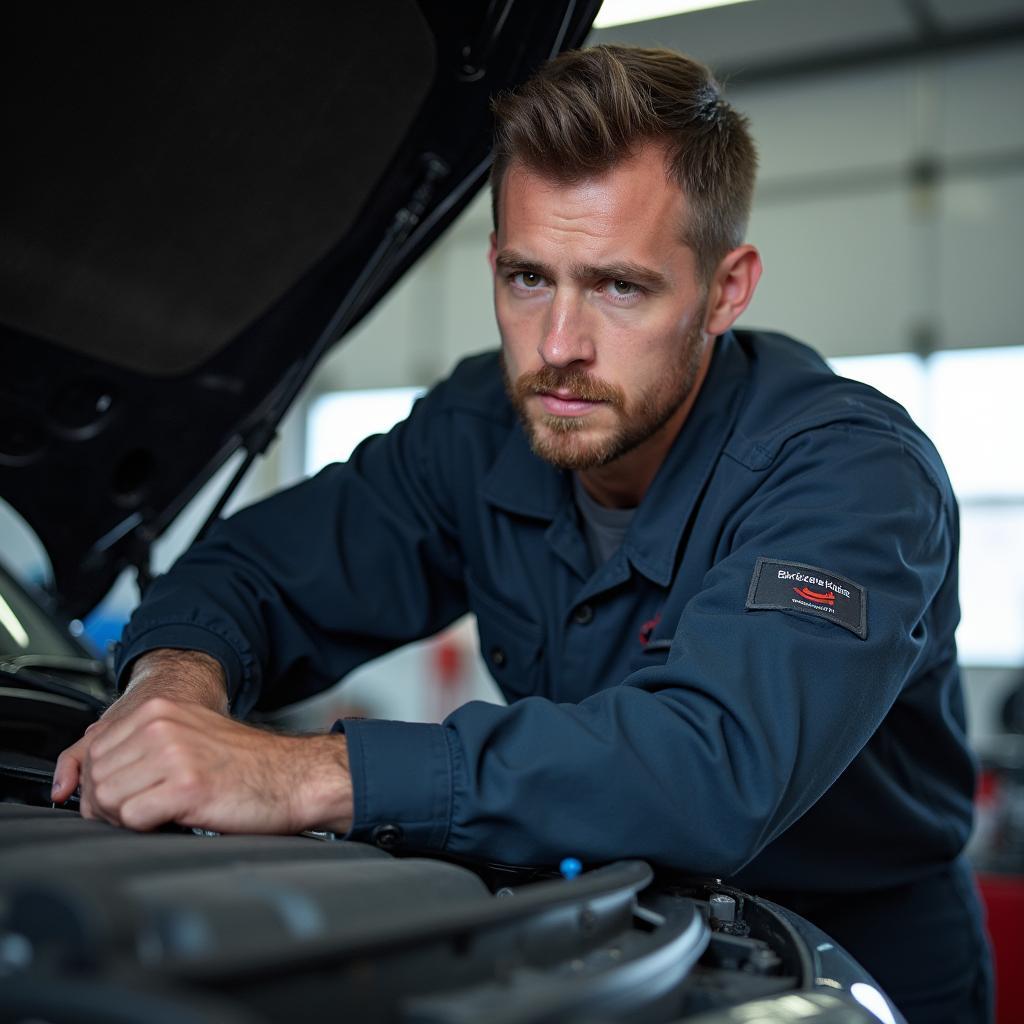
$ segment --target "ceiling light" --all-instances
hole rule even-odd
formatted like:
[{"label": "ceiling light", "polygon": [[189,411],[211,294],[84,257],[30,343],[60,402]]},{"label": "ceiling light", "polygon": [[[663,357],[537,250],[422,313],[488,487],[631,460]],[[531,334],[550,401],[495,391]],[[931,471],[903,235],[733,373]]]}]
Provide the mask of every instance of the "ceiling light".
[{"label": "ceiling light", "polygon": [[30,639],[14,612],[0,594],[0,624],[21,648],[29,648]]},{"label": "ceiling light", "polygon": [[593,28],[601,28],[688,13],[693,11],[749,1],[750,0],[605,0],[601,7],[593,24]]}]

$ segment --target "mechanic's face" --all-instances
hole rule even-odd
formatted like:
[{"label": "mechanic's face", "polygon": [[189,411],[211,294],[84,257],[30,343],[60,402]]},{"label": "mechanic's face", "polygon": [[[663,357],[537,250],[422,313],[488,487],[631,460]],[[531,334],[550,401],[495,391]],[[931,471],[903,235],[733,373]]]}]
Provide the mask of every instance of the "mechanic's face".
[{"label": "mechanic's face", "polygon": [[695,254],[679,240],[687,206],[682,192],[666,179],[663,149],[652,145],[598,177],[561,185],[513,162],[502,184],[498,231],[492,238],[491,262],[494,270],[496,314],[502,339],[507,386],[536,453],[558,467],[585,470],[607,465],[632,452],[631,460],[661,459],[681,425],[710,356],[710,335],[705,331],[706,292],[698,282]]}]

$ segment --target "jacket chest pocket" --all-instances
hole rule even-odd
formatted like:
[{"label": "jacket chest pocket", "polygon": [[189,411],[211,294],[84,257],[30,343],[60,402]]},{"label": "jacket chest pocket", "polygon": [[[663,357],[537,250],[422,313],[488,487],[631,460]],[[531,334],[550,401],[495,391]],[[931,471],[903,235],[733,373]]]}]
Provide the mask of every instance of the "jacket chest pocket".
[{"label": "jacket chest pocket", "polygon": [[544,634],[540,626],[528,620],[482,589],[468,572],[466,581],[470,607],[476,617],[481,653],[489,671],[510,703],[522,697],[542,694]]}]

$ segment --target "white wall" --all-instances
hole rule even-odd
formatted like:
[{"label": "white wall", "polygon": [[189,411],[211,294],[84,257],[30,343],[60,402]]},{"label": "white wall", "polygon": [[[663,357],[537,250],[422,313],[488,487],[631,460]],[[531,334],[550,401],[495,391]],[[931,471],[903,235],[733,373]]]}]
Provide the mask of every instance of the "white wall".
[{"label": "white wall", "polygon": [[[1020,344],[1024,298],[1012,282],[1016,250],[1024,225],[1024,123],[1018,100],[1024,93],[1024,50],[1019,44],[977,55],[932,58],[830,77],[736,90],[733,101],[751,117],[762,155],[761,182],[749,238],[761,247],[767,269],[761,288],[743,322],[783,327],[809,341],[829,356],[916,349],[923,337],[934,348]],[[909,170],[914,163],[934,166],[938,174],[932,184],[914,183]]]}]

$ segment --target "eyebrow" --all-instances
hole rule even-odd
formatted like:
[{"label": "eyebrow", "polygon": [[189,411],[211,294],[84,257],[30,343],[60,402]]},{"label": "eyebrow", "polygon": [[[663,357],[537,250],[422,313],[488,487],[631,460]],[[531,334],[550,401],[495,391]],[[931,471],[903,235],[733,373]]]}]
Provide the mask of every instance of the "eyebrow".
[{"label": "eyebrow", "polygon": [[[652,292],[659,292],[667,289],[671,283],[665,276],[649,268],[631,261],[619,261],[608,264],[598,265],[574,263],[569,266],[569,273],[573,279],[582,281],[603,280],[621,280],[635,283]],[[527,271],[537,273],[545,278],[554,279],[558,276],[551,267],[514,250],[504,250],[496,256],[496,265],[506,271]]]}]

